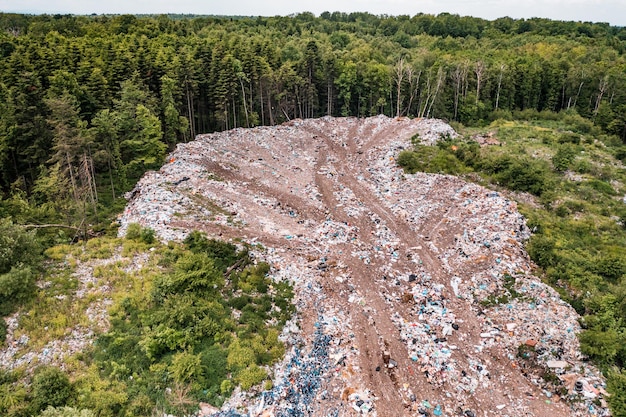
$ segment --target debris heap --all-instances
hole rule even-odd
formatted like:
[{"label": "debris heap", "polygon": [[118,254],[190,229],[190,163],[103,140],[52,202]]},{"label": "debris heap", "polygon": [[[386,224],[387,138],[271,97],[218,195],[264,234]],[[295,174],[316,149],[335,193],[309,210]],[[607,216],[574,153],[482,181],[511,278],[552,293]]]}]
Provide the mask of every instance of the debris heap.
[{"label": "debris heap", "polygon": [[406,175],[394,162],[399,152],[411,146],[411,137],[432,145],[443,136],[456,136],[448,124],[437,120],[377,117],[364,119],[327,117],[313,120],[295,120],[280,126],[236,130],[199,136],[196,141],[179,145],[159,172],[147,173],[128,196],[130,202],[120,219],[122,235],[133,221],[152,228],[162,240],[181,239],[196,228],[214,237],[248,244],[255,258],[270,263],[272,278],[294,283],[298,313],[282,336],[289,349],[285,359],[273,368],[273,389],[236,393],[217,416],[265,416],[352,415],[385,416],[417,415],[454,416],[608,416],[603,380],[598,370],[583,360],[575,334],[580,331],[575,311],[536,277],[522,243],[531,235],[514,202],[500,194],[455,177],[427,174]]}]

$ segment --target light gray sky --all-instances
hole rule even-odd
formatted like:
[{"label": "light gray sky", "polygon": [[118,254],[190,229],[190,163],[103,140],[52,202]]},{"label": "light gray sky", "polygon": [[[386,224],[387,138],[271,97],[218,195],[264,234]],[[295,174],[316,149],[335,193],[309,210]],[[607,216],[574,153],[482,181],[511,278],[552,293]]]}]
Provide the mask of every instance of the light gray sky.
[{"label": "light gray sky", "polygon": [[626,0],[315,0],[304,2],[293,0],[0,0],[0,11],[25,13],[116,14],[188,13],[197,14],[260,16],[286,15],[306,11],[310,11],[317,15],[324,11],[340,11],[345,12],[364,11],[376,14],[398,15],[403,14],[412,16],[420,12],[434,14],[445,12],[480,17],[492,20],[499,17],[508,16],[515,18],[543,17],[558,20],[605,22],[618,26],[626,26]]}]

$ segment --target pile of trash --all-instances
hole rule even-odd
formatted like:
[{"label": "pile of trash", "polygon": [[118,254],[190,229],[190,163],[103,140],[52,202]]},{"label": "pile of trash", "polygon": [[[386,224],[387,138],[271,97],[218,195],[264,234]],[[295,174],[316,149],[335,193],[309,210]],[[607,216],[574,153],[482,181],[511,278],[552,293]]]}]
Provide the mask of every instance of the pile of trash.
[{"label": "pile of trash", "polygon": [[411,147],[411,137],[429,145],[456,132],[441,120],[376,117],[364,119],[327,117],[313,120],[295,120],[280,126],[244,129],[199,136],[196,141],[179,145],[159,172],[146,174],[129,195],[129,204],[120,219],[122,235],[130,222],[152,227],[161,240],[181,239],[194,229],[248,246],[255,258],[271,264],[270,277],[293,282],[298,315],[281,335],[289,349],[285,359],[273,368],[273,389],[233,395],[218,416],[399,415],[409,411],[415,415],[498,415],[609,416],[604,382],[598,370],[583,360],[576,336],[580,329],[575,311],[558,297],[557,293],[532,275],[532,265],[522,245],[531,234],[515,202],[500,194],[452,176],[425,174],[406,175],[395,163],[398,153]]}]

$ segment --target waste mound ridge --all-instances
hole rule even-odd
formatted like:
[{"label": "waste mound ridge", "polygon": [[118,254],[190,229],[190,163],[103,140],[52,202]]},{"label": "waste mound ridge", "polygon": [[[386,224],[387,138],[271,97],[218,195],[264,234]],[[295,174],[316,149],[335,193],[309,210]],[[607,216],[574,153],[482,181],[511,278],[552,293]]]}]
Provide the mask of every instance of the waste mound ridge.
[{"label": "waste mound ridge", "polygon": [[[404,173],[395,160],[399,152],[410,147],[412,136],[432,145],[443,135],[457,136],[443,120],[372,117],[295,120],[279,126],[242,129],[198,136],[194,142],[180,144],[160,171],[147,173],[128,196],[129,202],[121,218],[121,233],[133,222],[153,228],[162,240],[183,239],[190,230],[202,230],[212,237],[228,240],[240,239],[254,246],[253,256],[270,264],[273,279],[293,282],[298,313],[282,334],[288,348],[286,358],[273,369],[273,390],[235,394],[216,416],[454,416],[607,416],[605,384],[598,370],[583,360],[576,336],[580,329],[576,312],[532,273],[532,265],[522,243],[531,235],[514,202],[498,193],[452,176]],[[211,415],[211,407],[204,405],[200,414]]]}]

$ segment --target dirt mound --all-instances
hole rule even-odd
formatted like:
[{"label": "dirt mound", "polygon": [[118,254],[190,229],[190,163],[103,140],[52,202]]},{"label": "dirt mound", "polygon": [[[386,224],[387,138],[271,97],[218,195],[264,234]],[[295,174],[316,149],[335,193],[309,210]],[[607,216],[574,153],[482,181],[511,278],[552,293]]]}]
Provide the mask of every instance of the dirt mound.
[{"label": "dirt mound", "polygon": [[407,175],[394,163],[398,152],[410,146],[410,138],[417,134],[422,141],[433,144],[441,135],[456,135],[448,125],[438,120],[391,119],[382,116],[371,118],[328,118],[294,121],[280,126],[244,129],[199,136],[195,142],[180,145],[160,171],[149,173],[137,184],[122,218],[121,234],[131,221],[152,227],[163,240],[179,239],[195,228],[215,237],[261,244],[253,255],[271,264],[273,278],[291,280],[297,291],[298,316],[282,335],[292,349],[275,370],[274,389],[254,395],[240,392],[225,406],[221,415],[356,415],[401,416],[405,415],[536,416],[609,415],[603,397],[604,382],[595,368],[582,361],[576,336],[579,329],[576,312],[531,273],[531,264],[521,244],[530,234],[514,203],[495,192],[450,176],[421,174]]}]

